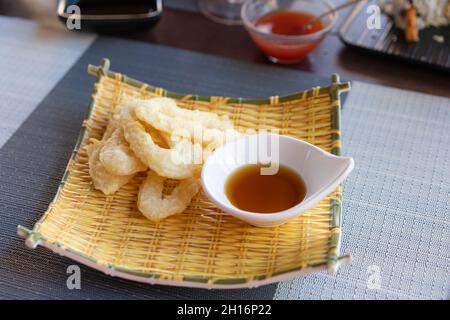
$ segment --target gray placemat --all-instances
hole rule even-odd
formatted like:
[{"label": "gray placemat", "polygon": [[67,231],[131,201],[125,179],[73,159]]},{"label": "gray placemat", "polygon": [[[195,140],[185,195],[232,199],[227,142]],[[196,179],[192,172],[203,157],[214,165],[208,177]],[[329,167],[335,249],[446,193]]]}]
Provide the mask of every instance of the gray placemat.
[{"label": "gray placemat", "polygon": [[112,60],[112,68],[133,77],[174,91],[189,92],[205,95],[220,95],[250,97],[262,97],[276,94],[281,95],[320,84],[327,85],[329,80],[310,74],[273,67],[256,65],[144,43],[107,38],[98,38],[73,67],[11,137],[0,150],[0,298],[104,299],[159,299],[168,298],[201,299],[227,298],[232,299],[271,299],[276,289],[276,284],[249,290],[206,290],[145,285],[107,276],[94,270],[82,266],[81,290],[68,290],[66,284],[68,266],[75,262],[51,253],[43,248],[32,250],[26,249],[22,240],[16,234],[17,224],[32,227],[46,209],[54,195],[78,135],[89,101],[94,78],[86,73],[88,63],[98,64],[103,56]]},{"label": "gray placemat", "polygon": [[0,17],[0,68],[1,72],[0,81],[1,94],[0,107],[1,114],[0,125],[0,148],[78,59],[94,39],[94,34],[68,33],[63,30],[44,27],[35,22],[21,18],[5,17]]},{"label": "gray placemat", "polygon": [[354,258],[352,265],[340,269],[336,277],[323,273],[300,279],[281,283],[278,287],[276,299],[450,299],[450,99],[358,82],[354,82],[352,91],[348,97],[342,118],[343,134],[343,152],[355,158],[355,169],[344,184],[342,252],[351,252]]}]

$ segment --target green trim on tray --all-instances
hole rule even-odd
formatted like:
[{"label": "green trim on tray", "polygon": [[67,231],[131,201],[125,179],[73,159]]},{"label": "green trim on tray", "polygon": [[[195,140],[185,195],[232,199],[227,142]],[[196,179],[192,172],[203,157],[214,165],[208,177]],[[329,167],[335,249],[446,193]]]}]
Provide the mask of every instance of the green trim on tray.
[{"label": "green trim on tray", "polygon": [[[47,243],[51,246],[56,246],[67,252],[77,256],[92,263],[121,273],[144,278],[161,279],[161,274],[153,272],[145,272],[136,270],[132,270],[111,264],[104,266],[100,265],[96,260],[70,248],[66,248],[56,242],[50,243],[42,234],[37,231],[41,223],[45,221],[49,211],[48,209],[31,230],[20,225],[18,227],[18,235],[26,239],[26,244],[33,249],[43,242]],[[350,255],[339,256],[340,242],[341,238],[340,233],[342,209],[341,199],[337,200],[331,200],[330,205],[331,209],[330,212],[332,221],[331,226],[338,231],[332,235],[330,241],[330,247],[328,259],[322,263],[306,266],[312,268],[327,265],[329,271],[334,271],[340,263],[340,261],[349,259]],[[333,74],[331,78],[332,85],[328,87],[322,87],[318,89],[320,94],[329,93],[331,100],[331,105],[334,107],[331,114],[332,135],[332,143],[340,142],[340,93],[349,91],[351,86],[349,82],[341,83],[338,74]],[[91,95],[91,99],[85,117],[85,121],[89,119],[93,111],[94,103],[94,98],[97,91],[97,85],[103,75],[114,79],[116,73],[109,70],[110,66],[110,62],[108,58],[103,58],[99,66],[88,65],[88,73],[96,76],[97,78]],[[69,174],[69,168],[71,161],[75,159],[85,135],[86,129],[83,123],[69,162],[65,170],[57,191],[51,203],[56,202],[65,183]],[[234,285],[246,283],[252,280],[260,281],[269,278],[265,275],[255,275],[251,279],[243,277],[239,278],[231,278],[217,279],[211,284]],[[271,98],[256,99],[228,98],[227,103],[269,104]],[[284,102],[295,99],[313,97],[313,90],[307,90],[278,98],[280,102]],[[211,279],[202,277],[183,276],[181,282],[209,283]],[[122,75],[120,80],[130,85],[139,88],[146,84],[142,82],[126,76]],[[189,95],[163,90],[163,95],[170,98],[179,99],[184,98]],[[206,96],[190,95],[189,99],[192,100],[210,102],[211,97]],[[305,267],[301,267],[272,274],[272,277],[279,275],[302,270]],[[337,146],[332,149],[331,153],[335,155],[341,155],[341,146]],[[159,88],[148,85],[146,89],[152,93]]]}]

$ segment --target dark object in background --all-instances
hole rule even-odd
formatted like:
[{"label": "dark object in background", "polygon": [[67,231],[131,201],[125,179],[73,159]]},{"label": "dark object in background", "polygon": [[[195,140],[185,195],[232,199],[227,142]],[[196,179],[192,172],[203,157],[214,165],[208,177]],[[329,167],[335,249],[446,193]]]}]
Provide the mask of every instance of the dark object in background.
[{"label": "dark object in background", "polygon": [[80,12],[80,21],[81,31],[109,32],[128,31],[151,28],[158,22],[163,10],[162,0],[59,0],[57,11],[58,16],[62,22],[66,24],[68,18],[77,18],[77,15],[72,11],[67,9],[72,5],[79,6]]},{"label": "dark object in background", "polygon": [[396,27],[394,22],[390,17],[383,13],[381,15],[381,29],[377,29],[369,30],[366,25],[367,17],[366,8],[372,4],[376,4],[376,0],[371,0],[366,2],[362,2],[356,6],[341,27],[339,34],[342,41],[348,46],[360,50],[382,56],[394,58],[405,61],[413,65],[420,65],[434,68],[434,69],[446,72],[450,72],[450,27],[428,27],[420,31],[420,40],[417,42],[410,43],[405,40],[405,31]]}]

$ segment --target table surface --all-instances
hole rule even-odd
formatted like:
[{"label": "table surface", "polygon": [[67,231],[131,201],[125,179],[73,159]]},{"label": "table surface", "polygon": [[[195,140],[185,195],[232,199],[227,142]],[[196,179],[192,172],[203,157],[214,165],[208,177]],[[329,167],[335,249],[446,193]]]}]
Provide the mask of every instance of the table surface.
[{"label": "table surface", "polygon": [[[348,79],[361,80],[373,83],[443,96],[450,97],[449,83],[450,74],[446,72],[412,65],[387,58],[380,57],[365,53],[346,47],[340,40],[335,29],[307,59],[296,65],[285,66],[286,68],[302,70],[327,76],[335,72]],[[251,41],[243,27],[239,26],[226,26],[210,21],[197,12],[188,11],[166,8],[161,20],[154,29],[128,33],[115,33],[114,36],[159,44],[251,62],[262,64],[271,64]],[[31,14],[21,1],[0,2],[0,14],[30,18]],[[351,9],[346,9],[340,15],[340,23],[344,20]],[[343,0],[332,0],[336,3],[341,3]]]},{"label": "table surface", "polygon": [[[86,64],[96,62],[108,52],[115,68],[148,82],[177,91],[215,93],[227,89],[231,97],[252,87],[251,96],[264,96],[275,89],[294,90],[306,80],[319,85],[321,77],[311,73],[297,72],[304,64],[279,69],[265,66],[270,64],[255,50],[255,60],[236,56],[245,53],[237,50],[234,55],[207,51],[215,55],[206,55],[147,44],[151,41],[129,41],[46,30],[36,31],[36,24],[25,20],[3,18],[0,22],[3,48],[0,68],[4,74],[2,86],[10,95],[2,96],[0,107],[7,111],[20,108],[21,112],[6,112],[0,124],[0,146],[5,142],[0,149],[0,208],[4,240],[0,245],[3,294],[9,297],[97,298],[101,297],[140,298],[146,299],[183,297],[228,298],[326,299],[442,298],[448,297],[449,259],[448,204],[446,200],[450,191],[449,136],[441,134],[448,131],[449,99],[354,81],[352,91],[346,100],[343,115],[346,154],[352,155],[358,165],[345,184],[342,253],[354,253],[354,262],[334,276],[322,273],[252,290],[207,291],[144,285],[106,276],[83,266],[83,290],[77,293],[66,289],[66,268],[71,262],[41,249],[31,251],[24,248],[23,241],[16,236],[16,225],[32,226],[51,200],[72,150],[85,110],[79,107],[87,101],[92,82],[86,80]],[[382,289],[373,291],[367,285],[367,267],[380,266]],[[0,3],[0,14],[6,10],[12,15],[28,15],[17,6],[6,4]],[[444,95],[448,75],[436,73],[433,86],[439,85]],[[171,12],[191,15],[203,23],[209,23],[198,14],[168,10],[159,28],[165,25]],[[258,63],[254,64],[219,58],[218,54]],[[155,30],[144,34],[148,37],[163,36]],[[54,68],[43,68],[46,64],[39,61],[53,61]],[[368,80],[387,84],[386,77]],[[172,64],[176,65],[168,76],[162,76]],[[319,65],[312,58],[306,62],[310,67]],[[340,71],[346,78],[359,79],[349,73]],[[47,77],[36,86],[44,71]],[[138,34],[121,36],[140,39]],[[210,23],[219,30],[228,28]],[[139,64],[147,59],[156,63]],[[227,46],[215,50],[232,50]],[[262,85],[263,78],[270,86]],[[234,83],[237,76],[242,83]],[[152,41],[173,46],[167,42]]]}]

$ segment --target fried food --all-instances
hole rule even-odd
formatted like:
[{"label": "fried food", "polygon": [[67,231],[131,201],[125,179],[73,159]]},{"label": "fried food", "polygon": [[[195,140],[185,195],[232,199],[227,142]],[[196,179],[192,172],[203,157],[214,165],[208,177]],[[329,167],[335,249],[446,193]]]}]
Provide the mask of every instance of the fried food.
[{"label": "fried food", "polygon": [[[158,221],[174,214],[184,211],[200,188],[199,177],[203,162],[217,147],[242,135],[233,128],[233,124],[228,118],[209,112],[179,108],[174,100],[162,97],[147,100],[131,99],[125,101],[119,105],[111,118],[101,141],[93,139],[91,144],[87,146],[89,165],[89,173],[96,189],[100,190],[105,194],[112,194],[128,182],[139,172],[148,170],[146,178],[140,186],[137,202],[138,209],[149,219],[153,221]],[[164,194],[164,186],[166,179],[174,179],[180,181],[169,196]]]},{"label": "fried food", "polygon": [[107,171],[112,174],[119,175],[131,175],[147,169],[147,168],[133,153],[124,137],[123,128],[120,127],[115,130],[109,138],[105,141],[104,145],[99,154],[99,159]]},{"label": "fried food", "polygon": [[159,146],[154,142],[150,134],[146,132],[144,127],[139,122],[135,121],[125,126],[125,139],[127,140],[135,154],[142,162],[161,176],[174,179],[186,179],[198,175],[202,166],[195,164],[190,161],[191,143],[186,140],[182,140],[171,149],[166,149]]},{"label": "fried food", "polygon": [[[109,128],[112,124],[114,130],[120,126],[122,127],[130,123],[138,120],[135,115],[135,110],[142,100],[136,99],[129,99],[120,104],[114,114],[111,120],[111,124],[106,131],[107,133]],[[168,147],[166,140],[157,129],[154,128],[147,124],[144,124],[147,132],[151,135],[154,142],[160,146],[164,147]]]},{"label": "fried food", "polygon": [[145,123],[141,123],[145,129],[147,133],[149,133],[153,141],[159,146],[163,148],[170,148],[174,146],[174,144],[169,144],[169,140],[166,136],[156,129]]},{"label": "fried food", "polygon": [[133,99],[128,99],[130,100],[126,100],[119,105],[114,113],[113,117],[116,121],[122,125],[125,125],[130,122],[136,121],[137,119],[135,115],[135,110],[137,106],[138,105],[134,102],[137,100]]},{"label": "fried food", "polygon": [[163,115],[173,118],[181,119],[185,121],[193,121],[205,128],[215,128],[220,130],[224,130],[233,128],[233,122],[226,116],[220,116],[215,113],[197,110],[190,110],[178,107],[173,99],[161,97],[144,100],[137,99],[129,100],[130,103],[136,106],[136,111],[139,109],[148,113]]},{"label": "fried food", "polygon": [[138,119],[167,134],[180,136],[184,138],[191,139],[199,132],[204,129],[200,122],[185,119],[181,117],[176,117],[167,115],[157,111],[157,109],[148,108],[147,106],[138,106],[135,111],[135,113]]},{"label": "fried food", "polygon": [[102,138],[102,141],[105,141],[110,138],[113,133],[116,129],[120,128],[121,126],[119,122],[113,118],[111,118],[105,130],[104,134]]},{"label": "fried food", "polygon": [[[203,135],[202,139],[203,143],[203,147],[207,152],[208,150],[211,152],[215,150],[218,147],[226,143],[228,143],[243,135],[241,133],[232,128],[226,130],[210,129],[203,132]],[[206,157],[203,158],[206,160]]]},{"label": "fried food", "polygon": [[106,195],[113,194],[124,185],[128,183],[132,179],[134,175],[118,175],[112,174],[106,170],[99,158],[100,152],[104,145],[103,141],[93,139],[91,144],[87,146],[87,152],[89,160],[89,173],[92,179],[95,188],[101,191]]},{"label": "fried food", "polygon": [[[195,143],[201,143],[203,148],[211,144],[218,146],[229,140],[230,137],[236,138],[240,134],[233,128],[229,118],[219,118],[217,115],[210,113],[192,111],[176,107],[177,109],[170,108],[170,115],[158,111],[158,108],[152,108],[147,105],[138,105],[135,110],[135,114],[138,119],[163,132],[168,135],[189,139]],[[216,125],[216,127],[211,126]]]},{"label": "fried food", "polygon": [[[118,106],[111,119],[106,129],[102,139],[104,145],[99,154],[99,158],[106,170],[110,173],[116,175],[130,175],[147,169],[147,166],[141,162],[130,148],[128,143],[124,137],[123,126],[129,123],[137,120],[134,114],[135,106],[137,105],[128,100]],[[160,137],[158,131],[155,129],[148,128],[152,136],[155,135],[159,142],[165,143],[164,139]]]},{"label": "fried food", "polygon": [[142,184],[139,191],[137,204],[138,208],[142,214],[152,221],[159,221],[172,215],[183,212],[189,205],[193,197],[198,193],[200,186],[199,180],[193,178],[180,181],[179,185],[174,188],[171,194],[165,197],[163,195],[164,183],[166,178],[159,176],[154,171],[149,171],[145,180]]}]

